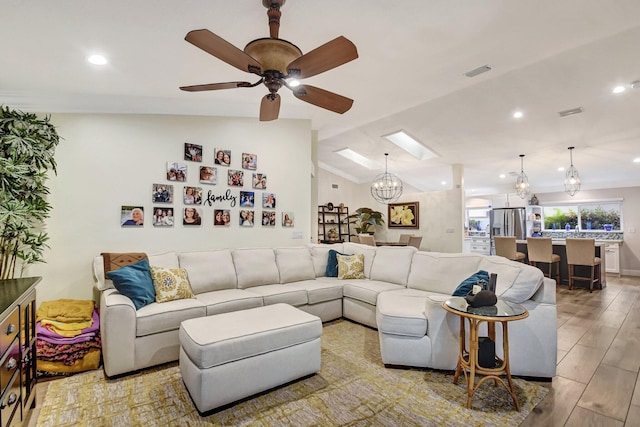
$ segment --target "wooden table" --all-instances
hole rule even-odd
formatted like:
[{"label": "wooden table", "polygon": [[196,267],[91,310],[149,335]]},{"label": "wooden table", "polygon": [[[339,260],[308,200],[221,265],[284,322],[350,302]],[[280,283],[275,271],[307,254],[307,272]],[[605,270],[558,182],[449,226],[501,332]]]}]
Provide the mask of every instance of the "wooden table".
[{"label": "wooden table", "polygon": [[408,244],[407,243],[399,242],[382,242],[376,241],[376,246],[408,246]]},{"label": "wooden table", "polygon": [[[459,358],[453,382],[457,384],[461,372],[463,373],[467,382],[467,408],[471,409],[473,396],[484,381],[493,379],[495,384],[500,381],[512,398],[515,407],[519,412],[520,408],[515,392],[510,372],[508,338],[508,322],[526,318],[530,315],[527,310],[520,305],[499,299],[495,306],[474,308],[468,305],[465,299],[461,297],[453,297],[442,303],[442,307],[447,311],[460,316],[460,345]],[[503,359],[495,358],[495,366],[490,368],[480,366],[478,353],[479,347],[479,327],[482,322],[487,322],[488,336],[495,344],[495,322],[502,323],[503,341]],[[467,321],[469,325],[469,348],[467,351],[465,328]],[[476,375],[483,375],[476,385]],[[506,383],[500,376],[506,376]]]}]

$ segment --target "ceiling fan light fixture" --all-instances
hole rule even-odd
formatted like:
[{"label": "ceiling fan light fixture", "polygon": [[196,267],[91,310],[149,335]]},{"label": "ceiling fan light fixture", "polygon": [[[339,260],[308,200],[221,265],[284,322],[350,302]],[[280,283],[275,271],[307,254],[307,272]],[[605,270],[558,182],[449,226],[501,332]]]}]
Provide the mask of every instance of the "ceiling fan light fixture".
[{"label": "ceiling fan light fixture", "polygon": [[385,153],[385,172],[376,176],[372,182],[370,188],[371,194],[374,199],[380,203],[385,204],[395,202],[402,195],[403,189],[403,184],[399,177],[388,172],[387,167],[387,163],[388,153]]},{"label": "ceiling fan light fixture", "polygon": [[564,183],[565,191],[572,197],[580,190],[581,186],[581,180],[578,172],[576,168],[574,167],[572,157],[572,152],[575,147],[568,147],[570,154],[570,167],[566,170]]},{"label": "ceiling fan light fixture", "polygon": [[521,161],[521,173],[518,175],[515,186],[516,192],[520,198],[525,199],[530,193],[530,186],[527,175],[524,173],[523,166],[523,160],[526,155],[522,154],[520,155]]},{"label": "ceiling fan light fixture", "polygon": [[250,42],[244,47],[244,52],[260,63],[265,71],[279,71],[283,76],[287,75],[287,66],[296,59],[302,56],[302,51],[295,45],[285,40],[281,39],[261,38]]}]

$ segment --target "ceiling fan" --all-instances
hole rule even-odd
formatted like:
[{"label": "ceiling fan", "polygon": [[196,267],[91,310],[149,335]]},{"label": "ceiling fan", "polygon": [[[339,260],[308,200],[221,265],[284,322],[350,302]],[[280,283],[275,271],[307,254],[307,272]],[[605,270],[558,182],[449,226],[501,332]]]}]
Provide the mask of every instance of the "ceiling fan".
[{"label": "ceiling fan", "polygon": [[358,58],[356,46],[342,35],[305,54],[296,46],[288,41],[278,38],[281,14],[280,8],[287,0],[262,0],[262,4],[267,8],[267,15],[269,19],[270,37],[253,40],[246,45],[243,51],[206,29],[193,30],[186,35],[185,40],[221,60],[243,71],[258,75],[260,79],[254,83],[241,81],[185,86],[180,87],[181,90],[193,92],[237,88],[255,87],[263,82],[270,92],[263,97],[260,108],[260,121],[270,121],[278,118],[280,107],[280,96],[277,92],[283,85],[291,90],[296,98],[328,110],[342,114],[351,108],[353,100],[320,88],[302,84],[294,86],[293,81],[313,76],[332,69]]}]

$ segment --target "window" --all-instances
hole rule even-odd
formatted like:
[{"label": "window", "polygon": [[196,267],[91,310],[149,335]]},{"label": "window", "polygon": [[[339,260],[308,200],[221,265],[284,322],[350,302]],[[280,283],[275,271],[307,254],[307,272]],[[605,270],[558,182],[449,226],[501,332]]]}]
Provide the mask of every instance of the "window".
[{"label": "window", "polygon": [[622,201],[602,202],[587,202],[579,204],[549,206],[545,206],[543,210],[545,230],[561,230],[565,229],[568,223],[570,229],[573,230],[579,225],[581,231],[601,231],[605,230],[610,231],[622,231]]}]

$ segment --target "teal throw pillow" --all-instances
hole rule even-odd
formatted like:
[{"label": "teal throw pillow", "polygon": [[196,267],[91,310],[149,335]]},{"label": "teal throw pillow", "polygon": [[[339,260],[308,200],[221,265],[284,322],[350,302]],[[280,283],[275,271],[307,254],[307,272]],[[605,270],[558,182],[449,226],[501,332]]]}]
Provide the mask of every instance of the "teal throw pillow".
[{"label": "teal throw pillow", "polygon": [[475,273],[460,283],[451,296],[464,296],[468,295],[470,291],[472,291],[474,285],[481,280],[485,280],[488,285],[490,280],[488,272],[480,269],[477,273]]},{"label": "teal throw pillow", "polygon": [[120,293],[131,299],[137,310],[151,303],[155,302],[156,297],[153,282],[150,271],[150,267],[147,259],[142,259],[141,261],[125,266],[113,271],[107,272],[107,277],[112,280],[115,287]]},{"label": "teal throw pillow", "polygon": [[348,254],[344,254],[334,250],[330,249],[328,253],[328,259],[327,266],[325,272],[325,277],[338,277],[338,264],[337,255],[343,255],[348,256]]}]

